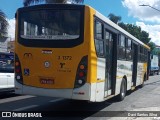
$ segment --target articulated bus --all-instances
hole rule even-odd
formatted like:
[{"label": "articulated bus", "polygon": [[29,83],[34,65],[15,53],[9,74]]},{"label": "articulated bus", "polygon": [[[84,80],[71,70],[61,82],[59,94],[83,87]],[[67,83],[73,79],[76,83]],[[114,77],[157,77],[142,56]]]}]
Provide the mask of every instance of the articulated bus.
[{"label": "articulated bus", "polygon": [[123,100],[128,90],[132,90],[137,86],[143,86],[144,82],[148,79],[148,74],[149,68],[148,68],[150,48],[139,40],[112,22],[104,16],[89,6],[85,5],[57,4],[47,4],[43,5],[38,5],[20,8],[17,10],[16,17],[16,30],[15,53],[15,76],[16,94],[27,94],[41,96],[49,96],[80,100],[85,100],[93,102],[100,102],[117,95],[121,101]]}]

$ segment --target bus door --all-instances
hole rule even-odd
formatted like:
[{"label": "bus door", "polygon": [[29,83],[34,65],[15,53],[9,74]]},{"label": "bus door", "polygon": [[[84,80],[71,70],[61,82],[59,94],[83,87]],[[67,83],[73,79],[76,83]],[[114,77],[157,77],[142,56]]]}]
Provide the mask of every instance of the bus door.
[{"label": "bus door", "polygon": [[133,50],[133,60],[132,73],[132,84],[133,82],[132,86],[136,86],[137,70],[138,58],[138,44],[137,46],[134,42],[133,44],[133,48],[132,46]]},{"label": "bus door", "polygon": [[114,34],[105,30],[105,50],[106,56],[105,54],[106,62],[105,78],[105,97],[110,95],[113,94],[114,94],[115,90],[115,86],[116,82],[115,84],[116,68],[117,60],[115,56],[116,55],[115,51],[116,53],[116,48],[117,48],[114,42],[116,42],[116,38],[117,38],[116,34]]}]

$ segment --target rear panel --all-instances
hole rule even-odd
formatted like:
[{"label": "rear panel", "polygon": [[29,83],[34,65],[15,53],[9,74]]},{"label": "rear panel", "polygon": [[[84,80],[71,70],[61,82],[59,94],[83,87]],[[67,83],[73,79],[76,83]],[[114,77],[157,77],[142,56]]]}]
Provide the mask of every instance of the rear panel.
[{"label": "rear panel", "polygon": [[[24,85],[41,88],[53,88],[57,89],[62,88],[68,88],[70,89],[75,87],[75,80],[79,75],[83,80],[84,78],[86,83],[87,79],[87,74],[86,74],[88,67],[87,68],[88,59],[89,45],[87,40],[84,40],[84,6],[66,5],[40,5],[42,6],[27,7],[29,8],[19,9],[17,13],[18,19],[18,32],[15,51],[17,60],[20,62],[20,68],[21,74],[18,73],[21,80],[16,80],[20,83]],[[80,67],[80,62],[85,68],[81,72]],[[54,17],[56,16],[58,17],[59,21]],[[19,68],[15,66],[17,69]],[[77,15],[74,14],[77,13]]]},{"label": "rear panel", "polygon": [[[23,77],[23,84],[30,86],[48,88],[73,88],[76,75],[76,73],[78,65],[82,58],[86,53],[78,50],[85,48],[82,46],[80,47],[74,48],[74,51],[79,51],[78,54],[73,52],[73,51],[71,48],[70,50],[65,48],[66,49],[36,49],[32,48],[29,50],[20,47],[21,51],[23,51],[19,57],[20,61],[22,61],[24,62],[21,62],[21,66]],[[46,53],[43,53],[44,50],[51,51],[53,52],[49,54]],[[45,83],[45,80],[46,82],[48,78],[48,83]]]}]

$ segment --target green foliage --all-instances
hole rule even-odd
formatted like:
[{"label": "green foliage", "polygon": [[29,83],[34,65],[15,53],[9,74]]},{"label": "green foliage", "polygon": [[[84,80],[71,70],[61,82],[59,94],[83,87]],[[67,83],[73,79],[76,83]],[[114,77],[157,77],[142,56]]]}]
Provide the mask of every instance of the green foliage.
[{"label": "green foliage", "polygon": [[126,24],[122,22],[118,22],[121,21],[121,17],[119,16],[113,15],[115,14],[110,13],[108,16],[110,20],[117,24],[117,22],[119,26],[128,32],[141,41],[146,44],[148,44],[150,42],[151,38],[149,38],[149,34],[145,31],[141,30],[141,27],[131,24]]},{"label": "green foliage", "polygon": [[151,39],[149,38],[149,34],[145,31],[141,30],[141,27],[131,24],[125,24],[122,22],[118,24],[118,25],[131,34],[135,37],[143,42],[143,43],[148,44],[149,43]]},{"label": "green foliage", "polygon": [[121,21],[121,17],[119,16],[117,16],[111,13],[111,14],[108,15],[109,19],[116,24],[118,24],[119,21]]},{"label": "green foliage", "polygon": [[152,51],[156,48],[156,44],[153,42],[149,42],[147,45],[151,48],[151,52]]}]

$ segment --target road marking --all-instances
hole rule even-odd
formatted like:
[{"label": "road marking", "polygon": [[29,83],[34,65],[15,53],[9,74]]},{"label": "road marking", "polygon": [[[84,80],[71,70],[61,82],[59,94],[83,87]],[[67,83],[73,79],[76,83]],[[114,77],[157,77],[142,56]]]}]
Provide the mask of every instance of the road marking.
[{"label": "road marking", "polygon": [[19,100],[21,100],[34,97],[36,96],[27,95],[23,95],[25,96],[18,96],[4,99],[0,99],[0,104],[11,102]]},{"label": "road marking", "polygon": [[37,107],[39,105],[31,105],[29,106],[28,106],[16,109],[12,110],[13,111],[22,111],[28,109]]},{"label": "road marking", "polygon": [[58,98],[60,99],[57,99],[49,101],[50,102],[55,102],[65,100],[62,98]]}]

